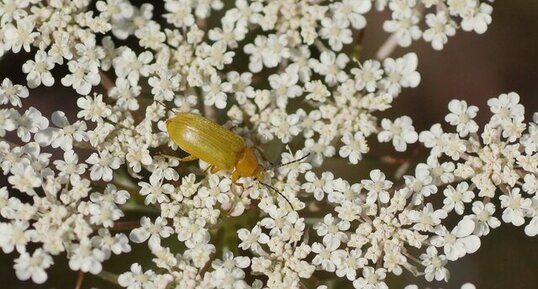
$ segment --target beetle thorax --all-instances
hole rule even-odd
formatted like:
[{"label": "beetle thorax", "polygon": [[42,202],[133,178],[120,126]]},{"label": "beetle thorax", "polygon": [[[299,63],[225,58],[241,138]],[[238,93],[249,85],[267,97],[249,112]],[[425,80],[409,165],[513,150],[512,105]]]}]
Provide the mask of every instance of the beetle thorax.
[{"label": "beetle thorax", "polygon": [[263,169],[260,165],[252,147],[245,147],[245,149],[240,153],[236,164],[234,173],[239,177],[253,177],[257,179],[261,178],[262,172],[263,174]]}]

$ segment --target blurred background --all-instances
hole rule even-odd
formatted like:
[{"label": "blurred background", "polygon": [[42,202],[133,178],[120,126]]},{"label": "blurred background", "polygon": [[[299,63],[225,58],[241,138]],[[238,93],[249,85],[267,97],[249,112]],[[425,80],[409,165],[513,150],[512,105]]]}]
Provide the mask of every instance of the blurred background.
[{"label": "blurred background", "polygon": [[[382,117],[412,116],[417,131],[428,129],[433,123],[442,122],[447,112],[447,104],[452,98],[463,99],[480,108],[478,121],[483,124],[490,116],[486,103],[487,99],[512,91],[519,93],[528,120],[538,109],[538,1],[533,0],[494,1],[493,22],[486,33],[482,35],[460,31],[450,39],[444,50],[436,51],[423,41],[416,41],[410,48],[398,48],[392,56],[399,56],[414,50],[419,56],[419,70],[423,80],[418,88],[405,90],[395,102],[393,108]],[[406,275],[388,280],[390,288],[401,288],[409,284],[417,284],[421,288],[460,288],[463,283],[470,282],[483,289],[509,288],[538,289],[538,238],[529,238],[524,234],[523,229],[504,224],[482,239],[482,246],[478,252],[450,264],[451,278],[448,283],[441,282],[428,284],[421,279]],[[12,255],[0,254],[0,289],[47,288],[75,288],[76,273],[69,270],[63,256],[55,257],[55,265],[49,272],[49,281],[43,285],[18,281],[14,273]],[[56,87],[52,89],[31,90],[31,105],[37,107],[47,116],[57,109],[63,109],[71,120],[75,117],[75,98],[71,89]],[[374,58],[376,51],[388,35],[382,31],[381,26],[386,14],[371,12],[368,16],[368,25],[363,41],[362,59]],[[15,83],[25,83],[21,70],[23,59],[7,54],[0,62],[0,80],[7,76]],[[354,180],[367,175],[371,165],[365,162],[356,169],[341,169],[346,166],[344,162],[330,161],[324,164],[324,170],[333,170],[336,176]],[[117,273],[128,269],[126,264],[150,260],[141,255],[131,254],[120,260],[113,259],[105,263],[105,269]],[[118,288],[94,277],[86,276],[83,288]]]}]

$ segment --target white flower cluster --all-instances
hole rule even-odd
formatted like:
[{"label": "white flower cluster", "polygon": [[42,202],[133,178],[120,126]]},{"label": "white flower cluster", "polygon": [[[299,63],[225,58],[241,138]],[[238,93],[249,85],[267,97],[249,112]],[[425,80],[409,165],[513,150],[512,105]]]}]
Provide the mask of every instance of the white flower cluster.
[{"label": "white flower cluster", "polygon": [[[5,253],[17,252],[14,267],[18,279],[44,283],[55,255],[66,254],[71,270],[106,276],[102,263],[114,255],[131,252],[131,243],[147,243],[153,257],[153,266],[145,271],[137,262],[119,272],[116,281],[125,288],[292,288],[324,286],[312,277],[323,271],[348,280],[356,288],[388,288],[384,281],[388,273],[398,275],[406,269],[429,280],[448,280],[447,264],[479,249],[481,237],[501,224],[493,213],[502,211],[502,221],[524,227],[529,237],[538,234],[538,113],[530,123],[524,123],[523,108],[516,93],[504,94],[487,102],[494,115],[482,131],[474,120],[478,110],[464,101],[452,100],[446,120],[456,132],[445,132],[439,123],[426,132],[416,133],[410,116],[379,120],[376,114],[389,108],[402,89],[416,87],[420,81],[417,55],[411,52],[397,58],[355,60],[354,46],[360,45],[360,33],[366,26],[365,15],[373,6],[393,12],[383,27],[403,46],[422,36],[440,50],[456,29],[454,17],[461,18],[461,29],[483,33],[490,22],[491,6],[478,0],[272,1],[166,0],[159,9],[165,13],[154,16],[154,4],[133,5],[126,0],[74,1],[0,0],[0,58],[23,50],[32,54],[22,67],[28,85],[15,84],[7,77],[0,84],[0,167],[9,184],[0,189],[0,246]],[[266,180],[243,179],[234,184],[226,171],[209,174],[207,164],[191,165],[166,156],[179,150],[168,135],[164,122],[168,117],[163,102],[174,107],[176,111],[201,113],[214,120],[227,119],[232,131],[288,165],[266,171]],[[390,181],[380,169],[371,170],[369,179],[351,183],[319,168],[327,158],[340,158],[357,165],[370,150],[370,140],[391,143],[399,153],[418,141],[431,150],[426,162],[417,164],[414,175]],[[33,87],[61,85],[71,87],[78,107],[76,120],[69,120],[63,111],[52,112],[50,120],[28,103]],[[452,214],[459,218],[457,225],[448,227],[444,221]],[[423,14],[429,27],[423,34],[417,26]],[[431,199],[442,192],[444,205],[437,207]],[[309,155],[305,162],[292,162]]]},{"label": "white flower cluster", "polygon": [[[391,13],[391,19],[384,22],[383,29],[388,32],[394,33],[394,39],[398,45],[405,47],[409,46],[413,41],[421,38],[426,41],[431,43],[432,47],[437,50],[442,50],[449,37],[454,36],[458,27],[465,31],[473,31],[479,34],[485,33],[489,25],[492,21],[491,15],[493,8],[486,2],[493,2],[494,0],[481,1],[476,0],[377,0],[375,2],[377,10],[384,10],[387,6]],[[423,18],[427,27],[424,29],[420,27]]]}]

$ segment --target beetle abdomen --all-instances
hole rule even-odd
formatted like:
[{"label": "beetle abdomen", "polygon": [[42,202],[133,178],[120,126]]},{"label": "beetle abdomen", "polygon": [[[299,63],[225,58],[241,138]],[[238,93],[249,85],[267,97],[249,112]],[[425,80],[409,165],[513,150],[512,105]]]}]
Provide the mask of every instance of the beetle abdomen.
[{"label": "beetle abdomen", "polygon": [[194,156],[204,161],[221,169],[232,169],[237,159],[237,155],[246,147],[243,139],[229,130],[206,118],[196,114],[179,112],[173,117],[166,121],[166,127],[171,138],[181,149]]}]

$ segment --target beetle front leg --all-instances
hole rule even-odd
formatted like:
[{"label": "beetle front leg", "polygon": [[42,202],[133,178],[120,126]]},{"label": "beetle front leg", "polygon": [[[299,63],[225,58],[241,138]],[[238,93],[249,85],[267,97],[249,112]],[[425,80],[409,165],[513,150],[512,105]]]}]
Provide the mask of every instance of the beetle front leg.
[{"label": "beetle front leg", "polygon": [[240,178],[239,172],[236,170],[234,170],[231,177],[232,183],[236,184],[238,179]]}]

